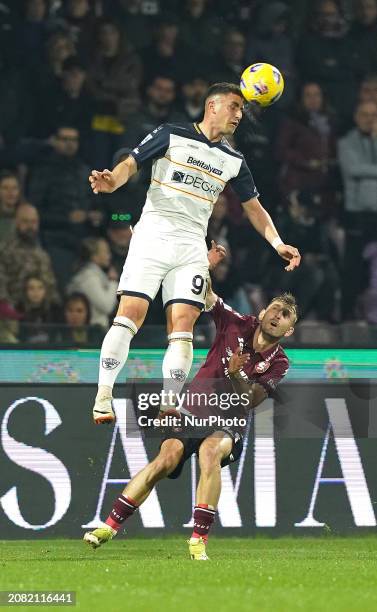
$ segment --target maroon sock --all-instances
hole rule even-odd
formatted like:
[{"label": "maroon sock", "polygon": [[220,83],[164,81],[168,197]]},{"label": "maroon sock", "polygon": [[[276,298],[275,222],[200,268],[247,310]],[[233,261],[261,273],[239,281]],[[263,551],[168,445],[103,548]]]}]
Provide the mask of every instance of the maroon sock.
[{"label": "maroon sock", "polygon": [[198,504],[194,509],[194,515],[193,513],[194,523],[194,528],[191,538],[202,538],[206,543],[208,539],[208,534],[211,527],[215,519],[216,511],[207,507],[209,506],[205,504]]},{"label": "maroon sock", "polygon": [[114,529],[118,531],[121,527],[123,522],[131,516],[132,516],[137,508],[136,502],[130,498],[125,496],[122,493],[115,501],[112,509],[110,514],[106,520],[105,523]]}]

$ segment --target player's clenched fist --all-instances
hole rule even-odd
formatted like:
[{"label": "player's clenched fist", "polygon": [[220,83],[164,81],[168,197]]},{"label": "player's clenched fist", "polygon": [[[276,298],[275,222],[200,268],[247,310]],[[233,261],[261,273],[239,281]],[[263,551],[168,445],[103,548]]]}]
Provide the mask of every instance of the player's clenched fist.
[{"label": "player's clenched fist", "polygon": [[114,174],[110,170],[106,169],[102,171],[93,170],[89,177],[89,181],[91,185],[92,189],[95,194],[102,193],[110,193],[116,190],[116,182]]}]

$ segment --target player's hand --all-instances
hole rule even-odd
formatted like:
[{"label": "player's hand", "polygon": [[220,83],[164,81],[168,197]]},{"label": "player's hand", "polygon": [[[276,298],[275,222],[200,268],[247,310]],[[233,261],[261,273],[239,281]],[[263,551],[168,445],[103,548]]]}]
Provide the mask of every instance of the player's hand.
[{"label": "player's hand", "polygon": [[211,242],[211,248],[208,252],[207,256],[209,261],[209,270],[212,270],[226,257],[227,253],[226,248],[221,245],[216,244],[216,243],[213,239]]},{"label": "player's hand", "polygon": [[92,189],[95,194],[102,193],[111,193],[116,190],[116,182],[114,174],[110,170],[106,169],[102,171],[93,170],[89,177],[89,181]]},{"label": "player's hand", "polygon": [[230,376],[237,374],[250,359],[249,353],[241,354],[241,346],[238,346],[235,351],[230,358],[228,365],[228,371]]},{"label": "player's hand", "polygon": [[280,256],[290,263],[285,268],[286,271],[291,271],[299,266],[301,261],[301,256],[297,248],[290,245],[282,244],[277,247],[277,251]]}]

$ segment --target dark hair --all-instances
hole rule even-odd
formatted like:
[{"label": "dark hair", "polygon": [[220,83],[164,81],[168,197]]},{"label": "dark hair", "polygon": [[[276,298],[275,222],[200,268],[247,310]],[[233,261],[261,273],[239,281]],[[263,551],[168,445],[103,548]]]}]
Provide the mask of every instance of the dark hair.
[{"label": "dark hair", "polygon": [[294,317],[294,322],[295,324],[298,318],[298,306],[295,298],[292,293],[286,292],[282,294],[274,297],[273,298],[270,303],[271,304],[276,301],[278,301],[284,304],[293,315]]},{"label": "dark hair", "polygon": [[225,82],[219,82],[221,83],[216,83],[210,86],[207,93],[205,100],[215,95],[221,95],[234,94],[238,96],[243,99],[243,96],[240,88],[237,84]]},{"label": "dark hair", "polygon": [[68,306],[72,303],[80,301],[80,302],[84,303],[87,312],[86,316],[85,325],[89,325],[91,321],[91,308],[90,303],[87,297],[84,293],[78,292],[73,292],[65,298],[63,307],[64,314]]},{"label": "dark hair", "polygon": [[4,180],[10,178],[15,178],[20,185],[20,181],[19,178],[16,173],[8,170],[3,170],[1,171],[0,172],[0,183]]}]

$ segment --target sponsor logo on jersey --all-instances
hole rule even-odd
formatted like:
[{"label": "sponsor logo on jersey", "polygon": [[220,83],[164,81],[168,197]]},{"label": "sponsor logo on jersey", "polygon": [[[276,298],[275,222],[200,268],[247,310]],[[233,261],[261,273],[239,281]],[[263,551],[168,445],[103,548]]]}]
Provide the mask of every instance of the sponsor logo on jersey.
[{"label": "sponsor logo on jersey", "polygon": [[216,198],[221,192],[222,188],[215,184],[212,184],[198,176],[194,176],[190,174],[180,171],[174,170],[170,181],[188,185],[201,190],[204,192],[209,193]]},{"label": "sponsor logo on jersey", "polygon": [[257,363],[255,367],[255,371],[260,374],[266,372],[269,368],[271,364],[267,361],[262,361],[258,363]]},{"label": "sponsor logo on jersey", "polygon": [[209,164],[195,158],[191,156],[189,156],[187,160],[187,163],[193,165],[209,172],[216,175],[221,176],[224,172],[218,168],[214,167]]}]

